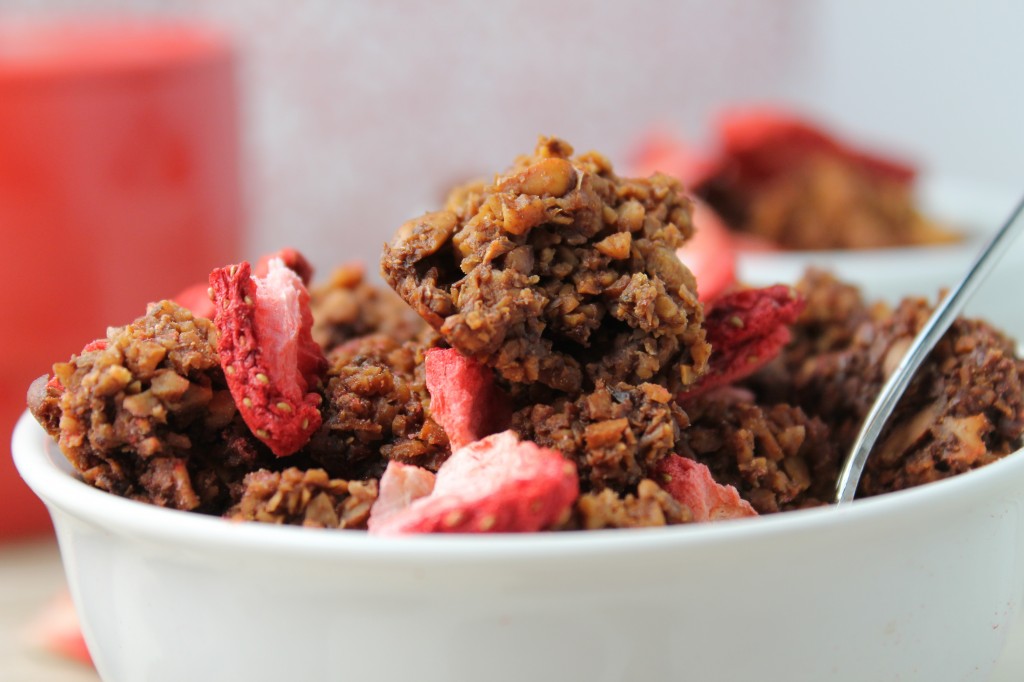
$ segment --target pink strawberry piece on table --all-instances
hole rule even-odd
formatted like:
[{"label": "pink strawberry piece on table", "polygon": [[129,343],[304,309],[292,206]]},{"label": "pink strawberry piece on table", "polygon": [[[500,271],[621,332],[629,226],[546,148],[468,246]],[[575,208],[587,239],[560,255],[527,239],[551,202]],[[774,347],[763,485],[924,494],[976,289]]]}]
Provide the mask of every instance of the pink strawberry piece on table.
[{"label": "pink strawberry piece on table", "polygon": [[65,590],[59,593],[30,624],[27,634],[29,640],[48,651],[63,657],[91,666],[92,660],[83,636],[75,608],[69,593]]}]

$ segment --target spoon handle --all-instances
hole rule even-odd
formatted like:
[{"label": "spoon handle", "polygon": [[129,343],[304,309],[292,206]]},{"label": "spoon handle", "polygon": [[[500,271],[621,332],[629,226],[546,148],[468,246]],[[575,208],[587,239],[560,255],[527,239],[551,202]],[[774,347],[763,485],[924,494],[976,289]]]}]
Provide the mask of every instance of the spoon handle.
[{"label": "spoon handle", "polygon": [[902,395],[919,367],[959,314],[965,304],[999,261],[1024,221],[1019,220],[1024,209],[1023,197],[1007,220],[983,248],[960,283],[940,302],[931,316],[914,338],[909,348],[878,394],[845,461],[836,485],[835,501],[838,506],[853,501],[868,456]]}]

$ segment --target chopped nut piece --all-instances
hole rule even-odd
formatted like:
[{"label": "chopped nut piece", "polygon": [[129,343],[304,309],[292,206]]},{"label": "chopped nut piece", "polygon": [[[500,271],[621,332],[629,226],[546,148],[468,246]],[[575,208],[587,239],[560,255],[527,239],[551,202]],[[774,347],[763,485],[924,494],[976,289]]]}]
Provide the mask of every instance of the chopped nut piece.
[{"label": "chopped nut piece", "polygon": [[613,260],[621,260],[629,257],[632,238],[630,232],[620,232],[608,236],[595,244],[595,248],[601,253]]}]

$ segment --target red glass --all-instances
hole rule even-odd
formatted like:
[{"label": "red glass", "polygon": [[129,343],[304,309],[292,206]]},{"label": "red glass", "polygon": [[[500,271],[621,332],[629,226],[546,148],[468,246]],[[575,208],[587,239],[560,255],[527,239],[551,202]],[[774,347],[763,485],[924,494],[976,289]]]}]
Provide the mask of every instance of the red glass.
[{"label": "red glass", "polygon": [[0,538],[46,531],[50,525],[44,508],[17,476],[9,452],[10,432],[24,406],[28,384],[93,339],[104,336],[107,325],[122,325],[144,313],[147,302],[171,296],[190,284],[204,281],[211,268],[239,258],[242,220],[235,58],[226,39],[204,28],[181,24],[70,20],[0,25],[0,233],[3,263],[0,273],[0,430]]}]

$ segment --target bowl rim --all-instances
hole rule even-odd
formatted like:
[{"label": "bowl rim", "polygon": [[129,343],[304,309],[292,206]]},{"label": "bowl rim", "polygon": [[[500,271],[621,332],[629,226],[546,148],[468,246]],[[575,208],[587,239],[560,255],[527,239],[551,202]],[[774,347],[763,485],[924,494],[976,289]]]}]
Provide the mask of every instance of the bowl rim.
[{"label": "bowl rim", "polygon": [[925,508],[942,509],[958,501],[975,499],[979,492],[1017,480],[1024,482],[1024,447],[981,468],[913,488],[859,500],[839,508],[827,506],[733,520],[659,528],[599,530],[571,533],[492,534],[482,535],[438,534],[394,538],[373,536],[361,531],[345,531],[231,521],[218,517],[164,508],[131,500],[94,488],[77,477],[53,440],[26,410],[17,421],[12,440],[13,459],[20,475],[54,515],[55,508],[105,531],[165,542],[183,548],[230,550],[259,555],[374,561],[396,559],[423,563],[473,560],[506,562],[600,556],[613,552],[659,552],[800,534],[884,521]]}]

